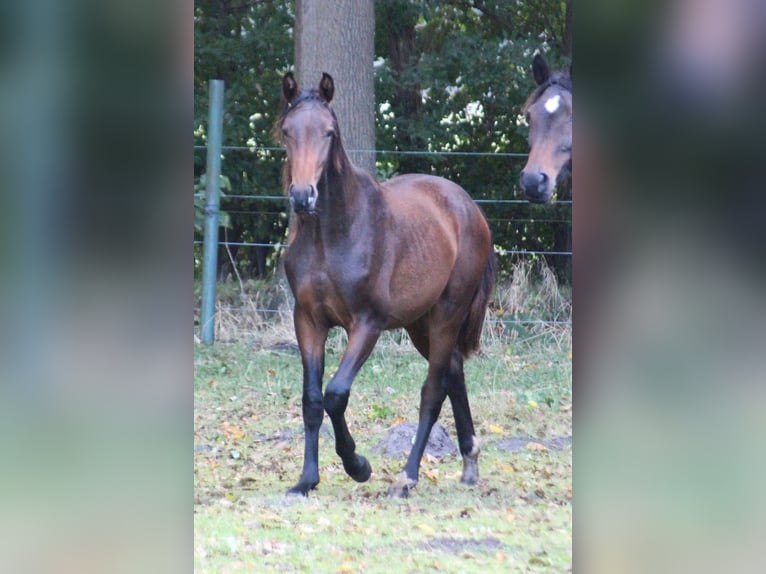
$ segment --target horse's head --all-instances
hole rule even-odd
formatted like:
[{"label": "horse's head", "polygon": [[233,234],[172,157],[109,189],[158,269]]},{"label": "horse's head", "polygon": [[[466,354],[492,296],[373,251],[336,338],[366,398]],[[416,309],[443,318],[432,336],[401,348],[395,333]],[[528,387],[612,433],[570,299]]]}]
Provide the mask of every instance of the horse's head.
[{"label": "horse's head", "polygon": [[559,72],[551,73],[543,57],[538,53],[533,60],[533,70],[535,81],[539,85],[524,105],[524,109],[529,127],[529,142],[530,150],[528,160],[521,173],[520,183],[526,197],[530,202],[545,203],[549,202],[558,183],[571,174],[572,150],[572,88],[570,75]]},{"label": "horse's head", "polygon": [[329,106],[334,94],[334,85],[332,77],[328,74],[324,73],[317,89],[300,91],[292,72],[287,72],[283,78],[283,95],[286,102],[285,108],[275,127],[276,135],[284,143],[287,152],[286,187],[291,205],[296,213],[315,213],[319,194],[319,181],[328,166],[335,145],[341,145],[337,119]]}]

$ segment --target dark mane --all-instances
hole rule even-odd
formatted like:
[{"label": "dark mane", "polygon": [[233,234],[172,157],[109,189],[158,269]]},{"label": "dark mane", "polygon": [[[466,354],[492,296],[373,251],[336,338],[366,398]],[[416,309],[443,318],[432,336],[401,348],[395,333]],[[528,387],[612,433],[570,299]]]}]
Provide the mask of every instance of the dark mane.
[{"label": "dark mane", "polygon": [[522,109],[525,114],[529,107],[535,103],[550,86],[557,85],[567,91],[572,92],[572,80],[568,73],[559,71],[552,73],[549,79],[535,89],[525,102]]}]

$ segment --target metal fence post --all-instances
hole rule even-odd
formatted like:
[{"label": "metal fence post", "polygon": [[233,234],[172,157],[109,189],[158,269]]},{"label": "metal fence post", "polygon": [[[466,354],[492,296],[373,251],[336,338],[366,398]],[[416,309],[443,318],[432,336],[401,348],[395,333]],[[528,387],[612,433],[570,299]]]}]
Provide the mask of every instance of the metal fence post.
[{"label": "metal fence post", "polygon": [[214,328],[217,256],[218,246],[220,185],[223,104],[224,80],[209,80],[209,116],[207,138],[206,189],[203,257],[202,300],[200,317],[201,339],[204,344],[211,344],[214,340]]}]

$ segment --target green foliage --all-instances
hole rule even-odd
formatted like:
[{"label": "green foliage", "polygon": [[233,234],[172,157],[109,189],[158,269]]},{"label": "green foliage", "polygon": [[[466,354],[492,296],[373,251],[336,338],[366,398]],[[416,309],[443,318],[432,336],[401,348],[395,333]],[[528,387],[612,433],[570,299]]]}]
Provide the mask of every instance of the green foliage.
[{"label": "green foliage", "polygon": [[[275,146],[270,133],[279,108],[281,77],[293,62],[292,28],[294,20],[291,1],[249,2],[245,0],[195,0],[195,55],[194,86],[195,108],[195,146],[206,145],[208,102],[208,80],[217,78],[225,81],[223,146],[240,146],[244,149],[224,150],[221,170],[230,182],[232,195],[279,195],[281,187],[281,171],[284,154],[267,148]],[[265,200],[254,201],[237,197],[227,198],[222,208],[230,214],[229,238],[234,241],[266,243],[280,241],[286,226],[285,203]],[[254,250],[231,248],[244,270],[254,266]],[[204,173],[206,162],[206,149],[195,149],[194,163],[195,179]],[[219,262],[226,262],[227,258],[219,257]]]},{"label": "green foliage", "polygon": [[[378,101],[377,134],[378,149],[524,154],[527,150],[527,129],[519,111],[534,86],[530,66],[534,51],[543,49],[550,64],[555,67],[564,66],[558,40],[566,35],[566,2],[548,0],[531,2],[497,2],[380,0],[377,4],[378,32],[376,47],[384,62],[377,70],[376,97]],[[475,199],[494,200],[516,199],[516,185],[526,158],[497,155],[437,155],[409,156],[379,154],[390,172],[425,171],[446,177],[460,183]],[[561,232],[556,237],[556,226],[570,217],[570,207],[483,203],[483,207],[490,221],[496,243],[508,250],[563,251]],[[499,261],[504,269],[511,268],[514,258]]]},{"label": "green foliage", "polygon": [[[376,146],[379,150],[508,153],[526,153],[526,127],[519,115],[523,103],[532,89],[531,60],[535,51],[542,49],[553,68],[567,65],[571,35],[566,0],[494,1],[376,0]],[[195,144],[204,146],[207,123],[207,80],[218,77],[225,80],[224,145],[244,147],[225,151],[222,168],[232,185],[232,195],[280,195],[283,151],[274,150],[270,132],[278,110],[281,75],[293,64],[293,1],[195,0]],[[431,172],[459,182],[476,200],[516,199],[515,192],[524,158],[499,155],[408,155],[379,153],[377,171],[383,176],[407,172]],[[508,250],[561,250],[561,230],[547,220],[568,220],[570,207],[483,203],[497,243]],[[250,200],[227,197],[225,208],[230,214],[230,238],[237,241],[275,243],[285,237],[287,203],[282,200]],[[205,149],[195,149],[195,177],[200,177],[205,169]],[[234,255],[244,270],[251,262],[252,254],[244,248]]]}]

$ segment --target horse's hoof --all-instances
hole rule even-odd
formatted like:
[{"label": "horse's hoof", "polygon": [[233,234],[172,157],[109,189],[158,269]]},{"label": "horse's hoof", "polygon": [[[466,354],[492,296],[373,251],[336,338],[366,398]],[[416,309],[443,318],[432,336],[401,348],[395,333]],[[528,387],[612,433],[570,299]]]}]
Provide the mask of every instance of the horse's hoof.
[{"label": "horse's hoof", "polygon": [[405,486],[401,487],[400,486],[392,485],[388,490],[388,498],[398,498],[405,499],[409,497],[409,487]]},{"label": "horse's hoof", "polygon": [[474,486],[479,483],[478,482],[478,476],[470,475],[472,476],[467,476],[464,474],[461,478],[460,482],[463,484],[470,486]]},{"label": "horse's hoof", "polygon": [[357,463],[354,469],[344,466],[347,473],[351,478],[357,482],[366,482],[370,478],[372,471],[371,466],[365,457],[361,456],[357,456]]},{"label": "horse's hoof", "polygon": [[472,464],[466,464],[460,480],[461,483],[466,485],[473,486],[477,484],[479,480],[479,476],[478,467],[475,462]]},{"label": "horse's hoof", "polygon": [[463,455],[463,471],[460,483],[472,486],[477,484],[479,480],[479,475],[478,458],[480,450],[477,438],[473,437],[474,444],[473,447],[469,453]]},{"label": "horse's hoof", "polygon": [[405,473],[401,473],[397,479],[389,488],[387,493],[389,498],[408,498],[411,490],[415,488],[417,481],[408,478]]},{"label": "horse's hoof", "polygon": [[286,493],[287,496],[302,496],[307,497],[310,490],[315,489],[318,483],[307,483],[299,482],[298,484],[289,489]]}]

